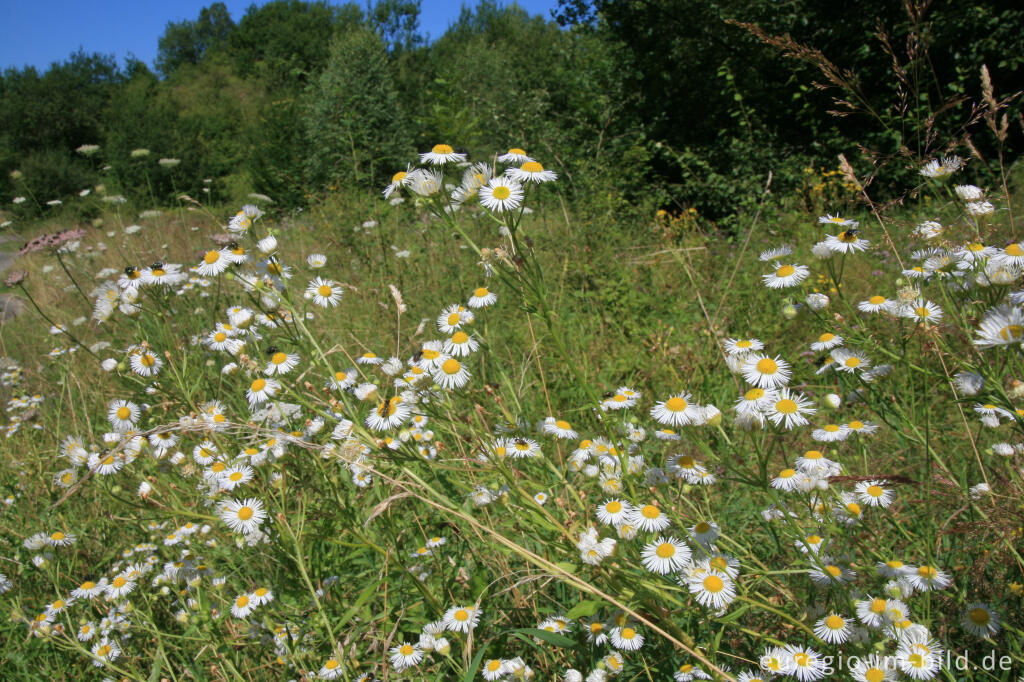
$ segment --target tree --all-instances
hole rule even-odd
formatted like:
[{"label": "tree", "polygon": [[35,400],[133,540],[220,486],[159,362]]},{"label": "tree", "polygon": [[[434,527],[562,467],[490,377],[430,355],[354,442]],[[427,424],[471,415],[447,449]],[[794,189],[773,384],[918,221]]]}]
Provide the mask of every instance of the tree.
[{"label": "tree", "polygon": [[243,76],[262,75],[272,90],[289,89],[295,91],[314,79],[327,63],[332,38],[337,33],[362,24],[363,14],[357,5],[351,3],[339,6],[332,6],[323,1],[309,2],[298,0],[274,0],[261,6],[250,5],[230,40],[236,71]]},{"label": "tree", "polygon": [[314,87],[305,117],[305,125],[310,145],[310,154],[307,165],[309,180],[315,185],[322,186],[352,182],[372,185],[379,184],[401,166],[411,151],[410,136],[392,81],[386,48],[378,35],[369,29],[358,29],[339,34],[332,43],[328,65]]},{"label": "tree", "polygon": [[379,0],[368,11],[368,21],[376,30],[391,53],[407,52],[421,45],[424,41],[423,35],[418,33],[421,4],[420,0]]},{"label": "tree", "polygon": [[196,21],[169,22],[158,44],[158,53],[155,65],[158,72],[166,78],[183,65],[187,64],[198,65],[205,55],[226,45],[236,26],[223,2],[218,2],[202,9]]}]

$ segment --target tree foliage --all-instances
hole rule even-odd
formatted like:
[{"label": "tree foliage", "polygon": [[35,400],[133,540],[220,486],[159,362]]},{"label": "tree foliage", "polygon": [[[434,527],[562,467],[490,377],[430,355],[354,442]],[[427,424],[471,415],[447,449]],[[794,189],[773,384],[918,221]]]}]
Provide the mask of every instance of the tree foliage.
[{"label": "tree foliage", "polygon": [[235,23],[223,2],[218,2],[202,9],[196,21],[169,22],[164,33],[159,40],[156,68],[161,75],[168,76],[185,64],[198,65],[208,53],[225,47],[236,27]]},{"label": "tree foliage", "polygon": [[[908,2],[821,3],[793,0],[560,0],[557,21],[489,0],[464,8],[445,34],[428,44],[419,32],[420,0],[378,0],[365,6],[297,0],[276,0],[249,7],[236,24],[221,1],[205,7],[194,20],[167,23],[154,70],[136,61],[119,68],[111,57],[78,52],[40,74],[35,68],[9,69],[0,76],[0,160],[7,197],[33,186],[48,194],[72,193],[91,181],[160,202],[179,192],[263,192],[284,205],[299,205],[341,183],[377,186],[399,167],[410,148],[425,149],[440,141],[465,147],[478,156],[511,146],[524,147],[562,175],[567,193],[586,197],[595,210],[617,211],[641,202],[697,208],[712,219],[725,221],[756,198],[767,170],[774,170],[778,192],[800,184],[804,165],[833,165],[838,152],[872,167],[896,163],[892,186],[904,185],[911,158],[971,147],[983,158],[999,150],[1011,161],[1024,149],[1018,93],[1024,89],[1024,10],[1011,3]],[[998,100],[1008,99],[1009,136],[1000,142],[985,132],[969,103],[981,100],[980,65],[987,64]],[[157,173],[152,160],[164,156],[182,159],[174,173]],[[73,151],[83,144],[101,144],[101,154],[87,159]],[[149,165],[130,158],[136,148],[152,149]],[[24,176],[16,188],[9,172],[19,169]]]}]

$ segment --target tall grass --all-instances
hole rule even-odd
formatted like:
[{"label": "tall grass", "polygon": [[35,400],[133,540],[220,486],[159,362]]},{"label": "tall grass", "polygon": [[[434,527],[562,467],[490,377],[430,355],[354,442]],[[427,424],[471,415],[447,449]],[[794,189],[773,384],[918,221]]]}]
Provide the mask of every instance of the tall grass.
[{"label": "tall grass", "polygon": [[297,217],[248,206],[231,218],[200,210],[156,217],[136,232],[54,239],[18,264],[28,273],[18,287],[51,321],[25,316],[4,325],[5,387],[10,415],[2,473],[8,503],[4,512],[4,667],[17,678],[220,679],[702,679],[1013,680],[1024,667],[1021,633],[1021,469],[1023,297],[1017,289],[1024,265],[1009,188],[971,188],[959,158],[922,163],[916,205],[889,214],[876,207],[848,162],[841,192],[863,192],[862,201],[819,217],[766,200],[737,237],[728,240],[689,215],[652,217],[650,224],[578,223],[558,192],[558,180],[512,152],[473,165],[441,144],[389,188],[387,201],[346,195]]}]

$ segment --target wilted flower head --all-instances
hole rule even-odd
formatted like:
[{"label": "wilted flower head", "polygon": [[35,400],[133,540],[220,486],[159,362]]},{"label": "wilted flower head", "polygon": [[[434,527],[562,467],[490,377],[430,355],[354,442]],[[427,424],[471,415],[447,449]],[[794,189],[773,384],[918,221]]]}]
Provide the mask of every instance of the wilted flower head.
[{"label": "wilted flower head", "polygon": [[46,249],[56,249],[68,242],[80,239],[85,236],[86,232],[83,228],[75,228],[77,229],[63,230],[49,234],[45,234],[37,237],[28,243],[18,251],[18,255],[23,255],[40,251]]},{"label": "wilted flower head", "polygon": [[925,164],[920,171],[925,177],[934,178],[944,178],[951,175],[963,167],[963,159],[955,155],[942,158],[941,161],[934,159]]}]

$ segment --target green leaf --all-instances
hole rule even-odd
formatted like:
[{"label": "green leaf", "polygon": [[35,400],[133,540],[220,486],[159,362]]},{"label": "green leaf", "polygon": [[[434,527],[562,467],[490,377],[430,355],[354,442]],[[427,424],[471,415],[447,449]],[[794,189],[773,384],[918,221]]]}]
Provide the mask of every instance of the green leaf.
[{"label": "green leaf", "polygon": [[522,628],[509,631],[514,635],[519,635],[523,637],[534,637],[554,646],[565,648],[573,648],[577,646],[576,641],[562,635],[552,632],[535,628]]},{"label": "green leaf", "polygon": [[571,609],[565,614],[568,619],[574,620],[581,617],[588,617],[594,615],[597,611],[605,602],[598,599],[596,600],[583,600]]},{"label": "green leaf", "polygon": [[472,661],[463,678],[463,682],[472,682],[481,664],[485,651],[485,647],[481,646]]},{"label": "green leaf", "polygon": [[733,623],[750,608],[748,604],[744,604],[739,608],[731,612],[727,615],[721,618],[716,619],[717,622],[725,624]]},{"label": "green leaf", "polygon": [[342,617],[338,623],[338,627],[342,627],[350,620],[378,589],[378,585],[374,583],[367,586],[360,594],[356,601]]},{"label": "green leaf", "polygon": [[576,572],[577,568],[575,564],[568,562],[556,562],[555,565],[556,566],[567,573],[573,574]]},{"label": "green leaf", "polygon": [[158,643],[158,647],[151,672],[148,678],[148,682],[159,682],[161,675],[163,665],[165,661],[165,654],[162,645]]}]

